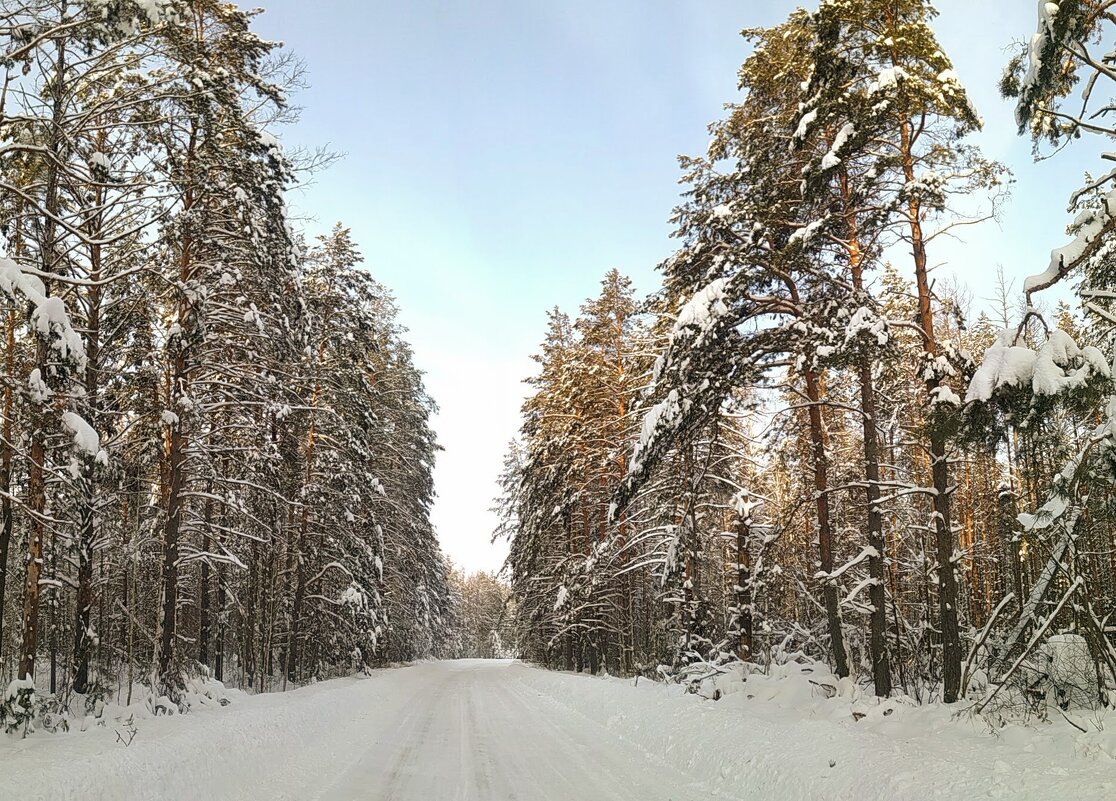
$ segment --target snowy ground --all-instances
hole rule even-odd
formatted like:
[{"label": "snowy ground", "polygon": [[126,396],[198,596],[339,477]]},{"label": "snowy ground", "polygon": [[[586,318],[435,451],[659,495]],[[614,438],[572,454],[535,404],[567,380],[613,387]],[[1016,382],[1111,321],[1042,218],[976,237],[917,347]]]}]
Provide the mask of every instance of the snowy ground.
[{"label": "snowy ground", "polygon": [[994,736],[977,724],[952,720],[945,710],[856,704],[846,697],[826,699],[801,674],[750,678],[745,689],[714,703],[658,685],[545,672],[512,662],[458,661],[379,671],[371,677],[330,681],[290,693],[238,698],[235,704],[175,717],[142,720],[130,748],[118,743],[112,727],[54,736],[38,734],[26,740],[0,739],[0,799],[116,799],[298,799],[396,801],[646,801],[855,799],[859,801],[997,798],[1086,801],[1116,798],[1115,740],[1104,733],[1078,736],[1067,724],[1009,728]]}]

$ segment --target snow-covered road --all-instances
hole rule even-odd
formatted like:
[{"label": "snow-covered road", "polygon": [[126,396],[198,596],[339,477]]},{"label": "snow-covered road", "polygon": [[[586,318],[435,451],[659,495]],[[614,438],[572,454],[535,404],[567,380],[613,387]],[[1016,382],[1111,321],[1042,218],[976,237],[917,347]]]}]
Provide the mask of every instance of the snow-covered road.
[{"label": "snow-covered road", "polygon": [[717,703],[682,694],[679,686],[553,673],[512,662],[466,660],[375,671],[372,676],[329,681],[290,692],[251,697],[238,694],[232,706],[137,721],[138,733],[129,748],[116,741],[117,722],[66,735],[37,734],[24,740],[0,737],[0,801],[265,800],[270,801],[709,801],[917,801],[975,799],[1109,801],[1116,797],[1116,739],[1109,727],[1080,737],[1067,723],[1009,726],[991,734],[984,723],[958,716],[955,709],[826,696],[816,691],[822,676],[785,669],[770,676],[755,675]]},{"label": "snow-covered road", "polygon": [[111,729],[59,736],[41,735],[0,745],[0,799],[77,799],[212,800],[287,799],[331,801],[577,801],[595,800],[683,801],[724,798],[657,763],[600,725],[534,688],[528,680],[540,671],[507,661],[461,660],[379,671],[371,677],[327,682],[290,693],[248,698],[228,708],[191,714],[188,718],[143,719],[133,745],[124,749]]},{"label": "snow-covered road", "polygon": [[332,801],[371,799],[378,801],[511,801],[573,801],[577,799],[638,799],[642,801],[680,801],[717,796],[653,762],[602,727],[548,698],[523,679],[533,671],[518,664],[477,660],[425,664],[392,674],[387,680],[394,684],[390,706],[377,710],[375,726],[365,732],[360,752],[346,756],[330,770],[328,784],[303,797]]}]

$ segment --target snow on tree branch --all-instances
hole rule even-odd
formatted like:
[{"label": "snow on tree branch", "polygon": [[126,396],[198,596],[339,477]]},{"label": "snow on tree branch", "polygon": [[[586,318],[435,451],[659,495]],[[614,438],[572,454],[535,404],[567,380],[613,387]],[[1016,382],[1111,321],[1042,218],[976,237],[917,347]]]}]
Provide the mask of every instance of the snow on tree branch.
[{"label": "snow on tree branch", "polygon": [[74,360],[80,368],[85,366],[86,356],[82,337],[74,328],[62,298],[47,295],[45,286],[39,278],[23,271],[11,258],[0,257],[0,288],[15,300],[21,297],[32,304],[31,324],[33,329],[44,336],[54,335],[51,344],[61,358]]}]

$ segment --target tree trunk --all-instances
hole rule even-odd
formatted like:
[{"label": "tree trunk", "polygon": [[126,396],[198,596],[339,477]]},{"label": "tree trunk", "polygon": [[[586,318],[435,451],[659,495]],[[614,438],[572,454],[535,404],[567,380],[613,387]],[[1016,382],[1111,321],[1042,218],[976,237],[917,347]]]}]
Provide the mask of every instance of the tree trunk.
[{"label": "tree trunk", "polygon": [[748,550],[748,541],[751,529],[751,517],[745,510],[738,515],[736,531],[736,582],[734,590],[736,608],[734,612],[737,641],[737,656],[743,662],[748,662],[752,655],[753,618],[751,608],[750,577],[750,554]]},{"label": "tree trunk", "polygon": [[885,697],[891,694],[892,682],[887,641],[885,554],[886,550],[883,531],[883,517],[880,502],[879,445],[876,424],[875,392],[871,365],[867,355],[862,355],[859,364],[865,468],[868,533],[868,544],[873,550],[868,559],[869,575],[872,583],[868,592],[872,608],[870,619],[870,653],[872,662],[874,687],[877,696]]},{"label": "tree trunk", "polygon": [[0,656],[4,645],[3,611],[5,607],[7,568],[10,545],[13,528],[13,510],[10,496],[12,468],[13,400],[12,380],[14,380],[15,345],[14,332],[17,321],[15,310],[10,310],[7,321],[5,370],[10,380],[6,382],[3,391],[3,431],[0,443]]},{"label": "tree trunk", "polygon": [[1010,586],[1007,569],[1000,569],[1000,595],[1004,597],[1009,591],[1014,593],[1020,605],[1025,597],[1023,584],[1022,565],[1019,552],[1020,548],[1016,532],[1017,513],[1015,499],[1015,493],[1011,485],[999,487],[997,494],[997,535],[1001,548],[1001,558],[1010,571]]},{"label": "tree trunk", "polygon": [[[306,451],[306,464],[303,503],[294,553],[296,572],[295,590],[291,612],[291,628],[287,658],[287,679],[293,683],[298,681],[301,628],[300,624],[305,596],[308,566],[310,555],[305,553],[310,513],[310,499],[308,495],[312,483],[315,446],[315,426],[313,421],[309,428]],[[317,389],[313,397],[317,399]]]},{"label": "tree trunk", "polygon": [[939,589],[938,598],[940,625],[942,637],[943,702],[952,703],[958,699],[960,690],[962,652],[959,629],[957,603],[958,595],[956,574],[954,566],[954,547],[951,526],[951,494],[946,445],[940,432],[931,435],[931,448],[933,484],[936,491],[934,502],[936,556],[938,567]]},{"label": "tree trunk", "polygon": [[88,690],[90,656],[93,639],[91,615],[93,603],[93,554],[94,522],[90,499],[89,504],[82,511],[77,552],[78,560],[77,584],[73,654],[73,665],[72,686],[75,692],[84,693]]},{"label": "tree trunk", "polygon": [[[159,678],[165,690],[176,688],[179,683],[178,677],[172,676],[176,635],[179,545],[180,526],[185,488],[185,452],[187,441],[182,429],[181,421],[176,421],[171,425],[170,440],[170,471],[167,513],[163,533],[162,592],[163,597],[161,635],[159,650]],[[175,365],[172,383],[179,388],[172,396],[177,397],[185,394],[181,388],[185,381],[186,370],[184,358],[180,355],[175,357]]]},{"label": "tree trunk", "polygon": [[[950,484],[947,443],[943,430],[932,422],[929,434],[933,497],[933,514],[935,537],[935,552],[938,568],[938,601],[942,648],[943,702],[952,703],[959,699],[962,653],[958,621],[958,594],[954,558],[954,538],[952,528],[951,504],[952,488]],[[907,211],[918,296],[918,315],[922,333],[926,367],[937,357],[938,345],[936,338],[925,240],[921,226],[922,214],[920,199],[915,195],[910,198]],[[904,174],[908,184],[915,180],[912,150],[913,127],[908,120],[901,127],[901,143]],[[931,399],[940,382],[932,371],[927,374],[926,389]]]},{"label": "tree trunk", "polygon": [[[833,536],[828,494],[828,470],[827,435],[822,414],[820,378],[817,372],[806,370],[804,376],[809,407],[808,415],[814,476],[816,517],[821,571],[830,575],[834,570]],[[823,600],[827,618],[827,624],[836,675],[843,678],[849,675],[848,659],[844,643],[836,583],[828,578],[823,581]]]},{"label": "tree trunk", "polygon": [[[78,568],[74,632],[72,686],[77,693],[85,693],[88,688],[90,656],[94,637],[91,625],[91,614],[94,600],[93,581],[93,560],[96,532],[95,514],[96,490],[91,459],[83,457],[81,488],[81,514],[77,547]],[[95,413],[99,405],[100,316],[102,293],[102,253],[100,244],[92,244],[90,248],[90,283],[86,300],[86,320],[85,343],[87,360],[84,383],[86,407],[92,413],[88,422],[96,428],[99,421]],[[98,210],[90,221],[90,239],[99,239],[101,235],[101,215]],[[95,206],[99,211],[103,202],[103,188],[98,186],[95,192]],[[101,132],[98,137],[99,147],[103,150],[105,134]]]},{"label": "tree trunk", "polygon": [[[39,621],[40,581],[43,564],[43,545],[45,534],[45,439],[43,406],[48,402],[45,398],[34,410],[30,448],[28,512],[30,518],[23,616],[23,634],[18,677],[26,679],[33,677],[39,638]],[[56,222],[58,207],[59,181],[58,153],[62,144],[61,128],[64,98],[62,87],[66,61],[65,40],[59,39],[57,45],[52,111],[52,121],[48,148],[52,157],[47,160],[44,206],[45,210],[40,247],[40,265],[45,295],[49,296],[51,289],[49,275],[54,271],[57,245]],[[41,380],[45,382],[48,374],[48,332],[37,337],[35,364]]]},{"label": "tree trunk", "polygon": [[[211,624],[210,591],[210,576],[211,570],[208,558],[203,558],[200,565],[200,569],[198,654],[198,660],[200,664],[208,666],[209,662],[209,645]],[[206,527],[203,532],[202,549],[208,554],[211,545],[209,527],[211,515],[212,500],[207,498],[205,506],[205,517]]]},{"label": "tree trunk", "polygon": [[[875,693],[882,698],[891,694],[892,682],[886,636],[887,627],[885,562],[886,550],[883,531],[883,517],[880,505],[880,449],[877,425],[876,397],[871,360],[866,351],[862,350],[858,365],[863,445],[868,546],[873,550],[868,559],[869,576],[872,582],[869,591],[869,598],[872,605],[869,643]],[[849,262],[854,290],[864,299],[862,252],[859,241],[859,228],[855,215],[850,211],[846,215]],[[840,177],[842,194],[847,204],[850,199],[847,175],[843,170]]]},{"label": "tree trunk", "polygon": [[[190,397],[190,367],[187,354],[196,333],[194,301],[180,290],[177,313],[178,335],[172,339],[173,347],[172,371],[167,407],[177,415],[170,425],[168,448],[169,474],[167,484],[167,505],[163,531],[161,640],[159,646],[159,679],[164,689],[175,691],[180,683],[179,677],[173,675],[176,637],[180,530],[185,503],[188,437],[182,417],[187,407],[178,401]],[[189,285],[194,276],[194,244],[191,230],[183,232],[179,258],[178,278],[183,289]],[[198,143],[198,132],[195,126],[191,131],[185,155],[187,180],[193,180],[192,169]],[[196,200],[193,188],[187,188],[183,194],[182,216],[192,225],[188,218],[195,209]]]},{"label": "tree trunk", "polygon": [[[12,501],[10,497],[13,453],[13,429],[14,397],[13,388],[15,379],[16,359],[15,329],[18,324],[17,311],[13,308],[8,311],[6,333],[5,374],[8,378],[3,389],[3,417],[2,440],[0,444],[0,656],[3,656],[4,638],[4,614],[7,584],[7,568],[14,520]],[[23,200],[18,200],[13,242],[13,254],[17,260],[23,257]]]},{"label": "tree trunk", "polygon": [[219,681],[224,681],[224,644],[226,624],[225,599],[225,590],[222,566],[218,564],[216,572],[216,594],[217,628],[214,649],[214,678]]}]

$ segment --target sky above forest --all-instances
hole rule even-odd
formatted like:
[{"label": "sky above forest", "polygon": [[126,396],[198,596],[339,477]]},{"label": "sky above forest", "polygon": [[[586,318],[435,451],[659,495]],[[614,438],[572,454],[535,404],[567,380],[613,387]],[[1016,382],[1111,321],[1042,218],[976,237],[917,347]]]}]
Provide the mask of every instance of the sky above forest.
[{"label": "sky above forest", "polygon": [[[507,546],[489,543],[496,520],[490,510],[504,453],[519,424],[518,412],[545,328],[547,309],[557,305],[573,315],[612,266],[632,277],[642,295],[659,284],[655,266],[673,250],[668,217],[679,196],[677,154],[701,154],[708,141],[707,127],[736,96],[736,71],[749,51],[740,29],[780,23],[797,4],[780,0],[634,0],[543,2],[539,0],[414,0],[407,2],[268,0],[256,30],[283,43],[307,64],[309,85],[292,100],[304,109],[301,120],[279,133],[288,147],[327,145],[346,156],[289,198],[311,236],[341,221],[352,230],[372,274],[394,292],[428,390],[441,408],[434,423],[443,448],[435,474],[438,496],[433,515],[445,552],[466,570],[498,570]],[[1034,165],[1029,141],[1017,136],[1011,106],[995,90],[1012,44],[1031,36],[1036,4],[1014,0],[940,0],[936,31],[986,123],[975,139],[987,156],[1009,165],[1017,181],[998,221],[961,231],[962,240],[942,241],[930,254],[940,280],[956,277],[969,287],[974,310],[990,305],[998,264],[1015,284],[1045,268],[1050,249],[1065,242],[1066,200],[1086,170],[1105,172],[1092,144]]]}]

